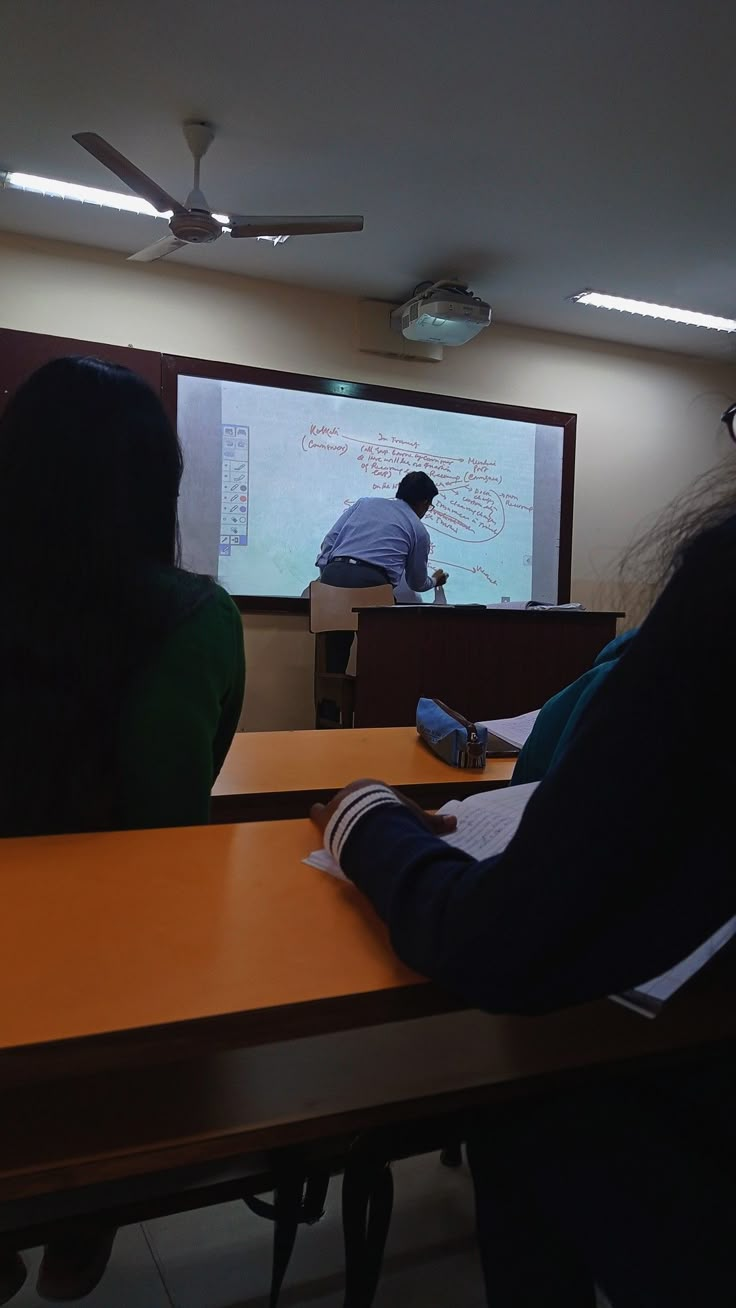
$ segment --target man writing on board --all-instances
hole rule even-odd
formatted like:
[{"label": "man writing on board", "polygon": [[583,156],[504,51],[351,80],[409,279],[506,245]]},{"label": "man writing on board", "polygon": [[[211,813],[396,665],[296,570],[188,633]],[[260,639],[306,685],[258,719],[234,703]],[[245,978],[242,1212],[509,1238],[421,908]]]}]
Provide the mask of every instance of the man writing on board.
[{"label": "man writing on board", "polygon": [[[429,510],[438,492],[436,485],[425,472],[415,471],[406,475],[399,484],[395,499],[372,497],[361,498],[348,507],[325,537],[316,564],[324,584],[346,588],[364,588],[389,583],[396,588],[404,575],[411,590],[418,592],[429,591],[446,583],[449,575],[440,569],[428,574],[430,537],[421,520]],[[353,632],[328,633],[326,655],[328,672],[346,671],[353,639]]]}]

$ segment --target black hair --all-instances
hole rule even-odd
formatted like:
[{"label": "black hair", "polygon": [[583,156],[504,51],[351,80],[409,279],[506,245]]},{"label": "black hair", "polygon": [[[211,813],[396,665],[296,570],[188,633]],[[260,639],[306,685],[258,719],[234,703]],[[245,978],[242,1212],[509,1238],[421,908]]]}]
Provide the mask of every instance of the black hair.
[{"label": "black hair", "polygon": [[414,471],[405,475],[400,483],[396,493],[396,498],[402,500],[412,507],[427,501],[431,502],[438,494],[438,488],[429,476],[421,471]]},{"label": "black hair", "polygon": [[0,635],[0,835],[98,829],[115,824],[116,750],[120,711],[130,679],[165,634],[211,590],[211,583],[178,570],[177,500],[183,464],[178,438],[154,390],[130,370],[93,358],[68,356],[42,366],[16,391],[0,420],[0,554],[2,583]]}]

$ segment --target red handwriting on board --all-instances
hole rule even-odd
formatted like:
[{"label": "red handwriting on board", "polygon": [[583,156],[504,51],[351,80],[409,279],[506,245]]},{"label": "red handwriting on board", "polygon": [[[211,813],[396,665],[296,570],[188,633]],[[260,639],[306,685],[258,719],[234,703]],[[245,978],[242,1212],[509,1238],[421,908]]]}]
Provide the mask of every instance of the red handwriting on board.
[{"label": "red handwriting on board", "polygon": [[490,484],[501,484],[503,479],[501,474],[493,474],[489,471],[484,473],[480,473],[472,471],[467,471],[464,475],[464,480],[465,484],[477,483]]},{"label": "red handwriting on board", "polygon": [[521,503],[515,495],[506,491],[503,496],[504,501],[507,508],[516,509],[524,512],[533,513],[533,505]]},{"label": "red handwriting on board", "polygon": [[481,543],[493,539],[503,531],[506,519],[503,501],[495,491],[472,484],[461,483],[442,492],[435,501],[427,517],[427,524],[432,531],[466,543]]},{"label": "red handwriting on board", "polygon": [[338,443],[334,441],[313,439],[315,438],[305,435],[302,439],[302,448],[305,452],[309,450],[317,450],[341,456],[347,454],[348,446],[344,443]]},{"label": "red handwriting on board", "polygon": [[492,587],[498,588],[498,583],[482,565],[477,564],[471,567],[465,565],[461,565],[455,562],[436,558],[433,547],[430,551],[430,561],[433,567],[439,566],[445,568],[451,573],[456,570],[470,573],[472,575],[479,575],[484,577]]},{"label": "red handwriting on board", "polygon": [[381,432],[378,432],[378,439],[382,442],[390,442],[392,446],[402,446],[408,449],[418,450],[418,441],[410,441],[393,435],[388,436]]},{"label": "red handwriting on board", "polygon": [[498,583],[496,579],[491,577],[491,576],[485,568],[480,565],[475,565],[472,570],[474,574],[483,576],[493,587],[498,587]]},{"label": "red handwriting on board", "polygon": [[[437,484],[439,493],[427,518],[427,524],[435,534],[469,544],[482,544],[496,538],[504,530],[508,514],[533,513],[533,506],[521,501],[515,493],[502,489],[504,478],[494,458],[484,459],[452,454],[440,454],[419,449],[419,443],[379,431],[374,441],[347,434],[339,427],[312,423],[302,441],[302,449],[307,453],[341,457],[351,453],[366,480],[365,494],[393,493],[403,476],[420,465]],[[473,571],[483,575],[492,587],[497,585],[495,579],[479,564]]]}]

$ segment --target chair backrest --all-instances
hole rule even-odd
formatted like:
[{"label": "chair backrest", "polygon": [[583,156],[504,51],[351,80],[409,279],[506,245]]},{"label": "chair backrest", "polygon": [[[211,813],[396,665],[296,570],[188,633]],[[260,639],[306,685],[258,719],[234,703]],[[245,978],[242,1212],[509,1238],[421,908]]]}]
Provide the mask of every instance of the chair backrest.
[{"label": "chair backrest", "polygon": [[394,601],[393,587],[388,583],[374,587],[360,588],[344,588],[328,585],[320,581],[312,581],[309,590],[310,606],[309,627],[311,632],[316,633],[332,631],[356,631],[358,624],[358,614],[353,612],[354,607],[375,607],[393,605]]}]

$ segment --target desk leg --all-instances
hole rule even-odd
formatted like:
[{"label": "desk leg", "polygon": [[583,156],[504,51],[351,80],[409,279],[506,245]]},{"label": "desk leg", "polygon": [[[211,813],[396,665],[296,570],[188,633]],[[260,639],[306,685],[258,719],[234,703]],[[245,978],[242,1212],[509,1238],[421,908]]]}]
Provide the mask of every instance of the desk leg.
[{"label": "desk leg", "polygon": [[342,1208],[345,1254],[345,1289],[344,1308],[371,1308],[380,1276],[393,1207],[393,1180],[389,1163],[376,1146],[376,1141],[369,1135],[366,1140],[367,1150],[363,1151],[358,1143],[348,1159],[343,1180]]}]

